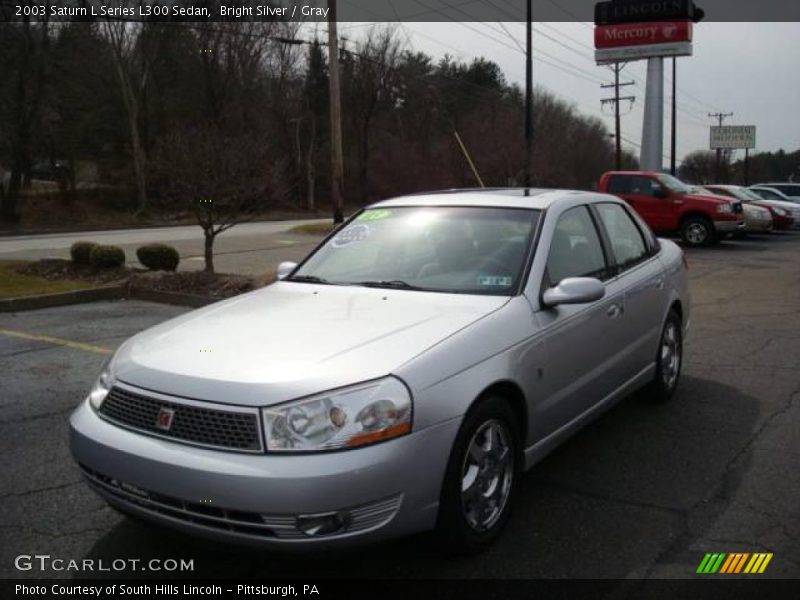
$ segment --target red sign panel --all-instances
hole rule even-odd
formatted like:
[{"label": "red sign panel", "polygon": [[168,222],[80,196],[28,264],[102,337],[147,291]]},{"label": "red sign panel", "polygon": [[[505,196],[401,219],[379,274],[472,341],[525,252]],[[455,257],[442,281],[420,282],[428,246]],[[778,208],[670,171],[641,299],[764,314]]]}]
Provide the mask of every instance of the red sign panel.
[{"label": "red sign panel", "polygon": [[692,38],[692,21],[660,21],[656,22],[631,23],[596,26],[594,32],[596,48],[611,48],[651,44],[658,44],[678,42],[690,42]]}]

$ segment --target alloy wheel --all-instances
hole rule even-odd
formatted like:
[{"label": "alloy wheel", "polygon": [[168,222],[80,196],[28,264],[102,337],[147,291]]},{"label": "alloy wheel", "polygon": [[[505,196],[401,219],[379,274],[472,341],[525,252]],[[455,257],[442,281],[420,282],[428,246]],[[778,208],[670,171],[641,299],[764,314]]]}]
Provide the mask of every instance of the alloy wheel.
[{"label": "alloy wheel", "polygon": [[462,469],[461,496],[463,514],[468,526],[477,531],[485,531],[491,528],[501,516],[510,496],[514,471],[514,458],[510,432],[504,423],[495,419],[485,422],[476,430],[468,446]]},{"label": "alloy wheel", "polygon": [[675,384],[680,371],[681,355],[681,345],[679,339],[679,333],[677,324],[671,320],[666,325],[662,340],[660,361],[661,359],[661,372],[664,385],[670,391]]},{"label": "alloy wheel", "polygon": [[699,222],[695,222],[688,225],[686,232],[687,241],[694,245],[702,245],[706,240],[708,236],[708,231],[706,226]]}]

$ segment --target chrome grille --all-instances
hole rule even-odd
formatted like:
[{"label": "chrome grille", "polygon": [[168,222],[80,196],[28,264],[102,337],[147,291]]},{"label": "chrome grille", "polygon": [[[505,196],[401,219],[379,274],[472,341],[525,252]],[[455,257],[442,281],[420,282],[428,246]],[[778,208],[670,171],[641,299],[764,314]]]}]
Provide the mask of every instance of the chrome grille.
[{"label": "chrome grille", "polygon": [[[199,406],[197,402],[189,403],[168,401],[154,396],[148,396],[115,386],[111,390],[99,409],[100,415],[117,424],[153,435],[191,444],[245,452],[262,452],[262,446],[258,416],[255,411],[239,411]],[[168,430],[163,430],[156,426],[162,408],[174,411],[171,425]]]}]

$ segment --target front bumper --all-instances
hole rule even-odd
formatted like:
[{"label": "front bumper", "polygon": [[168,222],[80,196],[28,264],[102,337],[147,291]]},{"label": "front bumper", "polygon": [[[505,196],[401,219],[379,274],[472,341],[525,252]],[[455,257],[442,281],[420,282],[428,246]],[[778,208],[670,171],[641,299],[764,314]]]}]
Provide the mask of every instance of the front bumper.
[{"label": "front bumper", "polygon": [[773,227],[773,219],[763,219],[747,218],[745,221],[745,232],[767,232],[772,231]]},{"label": "front bumper", "polygon": [[727,233],[732,233],[740,231],[743,231],[745,227],[745,223],[744,219],[739,220],[717,220],[713,221],[716,232]]},{"label": "front bumper", "polygon": [[[85,401],[74,412],[70,420],[70,448],[91,487],[111,504],[124,511],[167,526],[214,539],[259,546],[296,549],[341,546],[399,536],[432,528],[436,521],[440,491],[449,454],[461,420],[454,419],[399,438],[360,449],[304,455],[244,454],[189,446],[124,429],[101,419]],[[329,535],[309,536],[298,528],[299,519],[334,512],[348,527]]]}]

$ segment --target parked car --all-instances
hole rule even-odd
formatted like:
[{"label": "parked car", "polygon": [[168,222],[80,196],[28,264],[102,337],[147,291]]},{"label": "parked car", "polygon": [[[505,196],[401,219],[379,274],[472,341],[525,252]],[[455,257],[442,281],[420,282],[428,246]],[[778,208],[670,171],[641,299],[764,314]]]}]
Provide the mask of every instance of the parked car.
[{"label": "parked car", "polygon": [[29,175],[31,179],[46,181],[67,181],[71,176],[71,170],[67,162],[57,160],[55,161],[40,161],[34,164],[29,171]]},{"label": "parked car", "polygon": [[654,231],[662,233],[679,233],[685,245],[698,246],[710,244],[729,234],[744,230],[745,224],[741,203],[714,195],[692,194],[686,184],[668,174],[634,171],[605,172],[601,177],[598,186],[598,191],[613,194],[628,202]]},{"label": "parked car", "polygon": [[[720,185],[715,184],[702,186],[705,191],[725,197],[734,198],[742,202],[746,233],[762,233],[772,231],[775,226],[775,220],[769,206],[761,203],[760,198],[743,187],[732,185]],[[781,217],[781,223],[785,224],[784,228],[788,227],[794,220],[787,215]]]},{"label": "parked car", "polygon": [[678,384],[690,311],[685,261],[681,249],[671,241],[657,239],[630,207],[614,196],[587,192],[535,190],[495,190],[407,196],[380,202],[361,211],[323,241],[301,264],[282,263],[275,284],[192,312],[140,333],[120,346],[70,420],[71,451],[90,486],[113,506],[134,516],[211,538],[281,548],[333,546],[387,538],[437,527],[450,544],[473,551],[492,542],[504,527],[519,474],[624,396],[645,385],[652,400],[668,400]]},{"label": "parked car", "polygon": [[777,191],[786,196],[793,201],[800,202],[800,183],[785,182],[783,183],[765,183],[752,186],[752,188],[765,188]]},{"label": "parked car", "polygon": [[759,202],[770,206],[776,211],[780,212],[781,210],[785,212],[787,217],[793,219],[790,228],[796,229],[800,229],[800,204],[791,200],[791,199],[780,192],[767,188],[751,187],[746,188],[748,192],[753,194],[759,198]]}]

